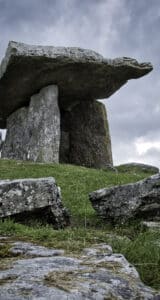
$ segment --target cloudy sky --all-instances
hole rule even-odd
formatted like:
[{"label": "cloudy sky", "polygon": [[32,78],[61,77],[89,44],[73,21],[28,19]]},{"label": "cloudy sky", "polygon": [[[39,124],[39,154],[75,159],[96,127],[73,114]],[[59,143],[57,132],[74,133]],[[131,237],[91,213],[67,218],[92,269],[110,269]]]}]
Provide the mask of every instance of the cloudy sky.
[{"label": "cloudy sky", "polygon": [[112,58],[124,56],[136,58],[140,62],[150,61],[153,65],[154,69],[150,74],[140,79],[130,81],[116,93],[108,99],[104,101],[107,107],[109,121],[112,141],[114,164],[118,164],[130,161],[149,163],[160,167],[160,33],[160,0],[69,0],[0,0],[0,61],[4,55],[9,40],[13,40],[33,44],[61,46],[77,46],[94,50],[108,58]]}]

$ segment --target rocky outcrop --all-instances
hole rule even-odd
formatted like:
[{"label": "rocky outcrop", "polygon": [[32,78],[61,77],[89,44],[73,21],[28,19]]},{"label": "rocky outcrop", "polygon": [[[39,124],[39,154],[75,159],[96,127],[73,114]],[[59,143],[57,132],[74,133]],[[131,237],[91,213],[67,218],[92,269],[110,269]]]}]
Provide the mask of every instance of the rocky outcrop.
[{"label": "rocky outcrop", "polygon": [[1,295],[0,300],[9,300],[14,299],[18,300],[33,299],[80,300],[87,300],[91,299],[96,300],[113,299],[122,300],[135,299],[150,300],[159,299],[154,290],[146,286],[142,283],[136,270],[121,254],[113,254],[110,246],[105,244],[94,245],[92,248],[84,249],[84,252],[76,258],[68,255],[66,257],[62,251],[38,246],[30,243],[16,242],[8,242],[5,238],[5,243],[9,243],[11,247],[9,252],[15,255],[23,255],[23,257],[14,257],[14,261],[3,258],[3,271],[0,272]]},{"label": "rocky outcrop", "polygon": [[60,190],[57,186],[53,177],[49,178],[31,179],[4,180],[0,180],[0,218],[4,219],[9,217],[14,219],[14,220],[26,223],[37,220],[42,223],[48,223],[53,224],[54,228],[61,228],[69,224],[69,216],[67,210],[63,206],[61,199]]},{"label": "rocky outcrop", "polygon": [[39,94],[32,96],[29,106],[18,109],[17,111],[11,114],[7,120],[7,133],[5,142],[2,149],[2,157],[6,158],[24,160],[29,160],[43,162],[59,162],[60,133],[60,113],[58,103],[58,89],[56,85],[51,85],[42,89]]},{"label": "rocky outcrop", "polygon": [[97,191],[90,193],[89,197],[92,204],[94,208],[100,216],[108,222],[111,221],[117,223],[123,223],[132,219],[138,218],[144,220],[160,220],[160,173],[152,176],[138,182],[134,183],[107,188],[101,189]]}]

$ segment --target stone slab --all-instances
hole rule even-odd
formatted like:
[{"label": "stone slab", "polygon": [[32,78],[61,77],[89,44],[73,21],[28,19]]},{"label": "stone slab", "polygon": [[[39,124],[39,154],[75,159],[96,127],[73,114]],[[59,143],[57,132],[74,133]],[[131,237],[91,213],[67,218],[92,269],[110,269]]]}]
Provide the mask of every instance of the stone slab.
[{"label": "stone slab", "polygon": [[122,223],[126,222],[130,220],[137,219],[146,221],[147,220],[153,221],[160,220],[160,173],[158,173],[138,182],[124,185],[114,186],[115,187],[101,189],[94,192],[90,193],[89,197],[92,204],[94,208],[97,212],[99,216],[106,220],[107,222]]},{"label": "stone slab", "polygon": [[[3,271],[0,270],[0,279],[1,287],[0,300],[24,300],[28,299],[33,300],[47,300],[51,299],[60,300],[102,300],[107,299],[126,300],[130,299],[135,300],[158,300],[160,296],[158,292],[142,283],[136,270],[125,258],[122,254],[112,253],[111,246],[104,244],[97,244],[88,249],[84,249],[84,252],[75,257],[70,254],[66,255],[62,254],[58,256],[54,255],[54,250],[43,247],[43,258],[39,253],[40,246],[19,242],[19,248],[22,249],[24,257],[18,257],[8,260],[3,257]],[[34,249],[34,257],[30,257],[30,253],[26,252],[28,247]],[[14,245],[10,241],[11,251],[15,254],[14,250]],[[53,256],[47,254],[50,252],[53,251]]]},{"label": "stone slab", "polygon": [[8,116],[19,108],[28,105],[31,96],[39,92],[40,89],[51,84],[56,84],[59,88],[60,104],[62,108],[69,109],[74,105],[75,101],[80,101],[88,99],[98,99],[107,98],[115,92],[130,79],[134,78],[138,78],[150,72],[153,68],[150,63],[139,63],[134,59],[125,57],[113,59],[107,59],[94,51],[73,47],[34,46],[11,41],[8,46],[5,57],[2,61],[0,68],[0,128],[6,128],[6,120]]},{"label": "stone slab", "polygon": [[28,223],[28,222],[37,220],[44,223],[48,223],[52,224],[56,228],[61,228],[69,224],[69,216],[67,210],[63,206],[61,199],[60,190],[57,186],[54,178],[51,177],[47,178],[26,179],[8,180],[0,180],[0,219],[4,219],[9,217],[21,222]]}]

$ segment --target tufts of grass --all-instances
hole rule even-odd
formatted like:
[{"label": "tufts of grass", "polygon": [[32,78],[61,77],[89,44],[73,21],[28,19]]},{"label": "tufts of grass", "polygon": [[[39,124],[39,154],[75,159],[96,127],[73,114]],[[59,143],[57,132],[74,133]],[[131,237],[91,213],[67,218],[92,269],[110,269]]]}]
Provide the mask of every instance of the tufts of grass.
[{"label": "tufts of grass", "polygon": [[[61,187],[64,205],[70,210],[72,218],[70,227],[62,230],[55,230],[50,226],[46,226],[39,224],[33,224],[33,226],[27,226],[16,223],[10,220],[0,222],[0,235],[9,236],[13,239],[27,240],[35,243],[39,243],[48,247],[61,248],[65,249],[67,253],[71,255],[79,253],[83,248],[88,247],[96,243],[110,243],[114,251],[124,254],[130,263],[134,264],[140,274],[142,280],[147,284],[160,290],[160,232],[149,232],[145,231],[136,222],[127,226],[114,227],[110,224],[105,224],[98,218],[89,201],[88,194],[93,191],[101,188],[138,181],[150,175],[142,172],[130,172],[126,173],[122,172],[116,173],[110,171],[90,169],[71,165],[55,164],[40,164],[27,162],[4,160],[0,160],[0,179],[35,178],[53,176],[56,180],[58,185]],[[119,239],[117,235],[121,237]]]},{"label": "tufts of grass", "polygon": [[109,187],[114,185],[118,185],[137,181],[146,177],[147,175],[144,173],[132,174],[133,173],[128,174],[120,173],[116,174],[115,172],[103,170],[87,168],[78,166],[61,164],[42,164],[20,161],[6,160],[0,159],[0,179],[10,179],[27,178],[54,177],[61,188],[64,205],[70,210],[72,217],[72,225],[77,226],[82,226],[85,221],[87,226],[98,226],[96,225],[102,222],[96,217],[96,214],[91,205],[88,199],[88,194],[93,191],[105,187]]},{"label": "tufts of grass", "polygon": [[127,259],[127,260],[135,266],[138,271],[143,282],[155,288],[156,289],[160,289],[160,232],[157,231],[153,232],[145,231],[147,232],[141,232],[132,240],[117,240],[115,239],[110,242],[115,252],[123,253],[123,254]]},{"label": "tufts of grass", "polygon": [[6,243],[2,243],[1,245],[0,243],[0,260],[1,258],[12,257],[13,256],[10,251],[10,245]]}]

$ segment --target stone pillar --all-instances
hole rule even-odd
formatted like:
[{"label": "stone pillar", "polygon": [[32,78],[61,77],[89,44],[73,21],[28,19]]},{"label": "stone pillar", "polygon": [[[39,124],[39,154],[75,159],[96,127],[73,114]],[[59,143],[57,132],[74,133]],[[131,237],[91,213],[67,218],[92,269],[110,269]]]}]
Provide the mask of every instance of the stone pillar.
[{"label": "stone pillar", "polygon": [[58,103],[58,87],[55,85],[51,85],[44,88],[37,94],[32,96],[30,102],[29,107],[24,107],[17,110],[16,112],[12,113],[7,120],[7,132],[6,139],[3,146],[2,153],[2,157],[6,158],[37,161],[44,162],[59,162],[60,129],[60,113]]},{"label": "stone pillar", "polygon": [[[62,162],[96,168],[104,168],[109,165],[113,166],[111,146],[111,142],[107,117],[105,106],[101,103],[97,101],[82,101],[74,107],[70,113],[64,115],[65,121],[63,119],[62,128],[61,142],[60,161]],[[68,125],[66,127],[65,123]]]}]

